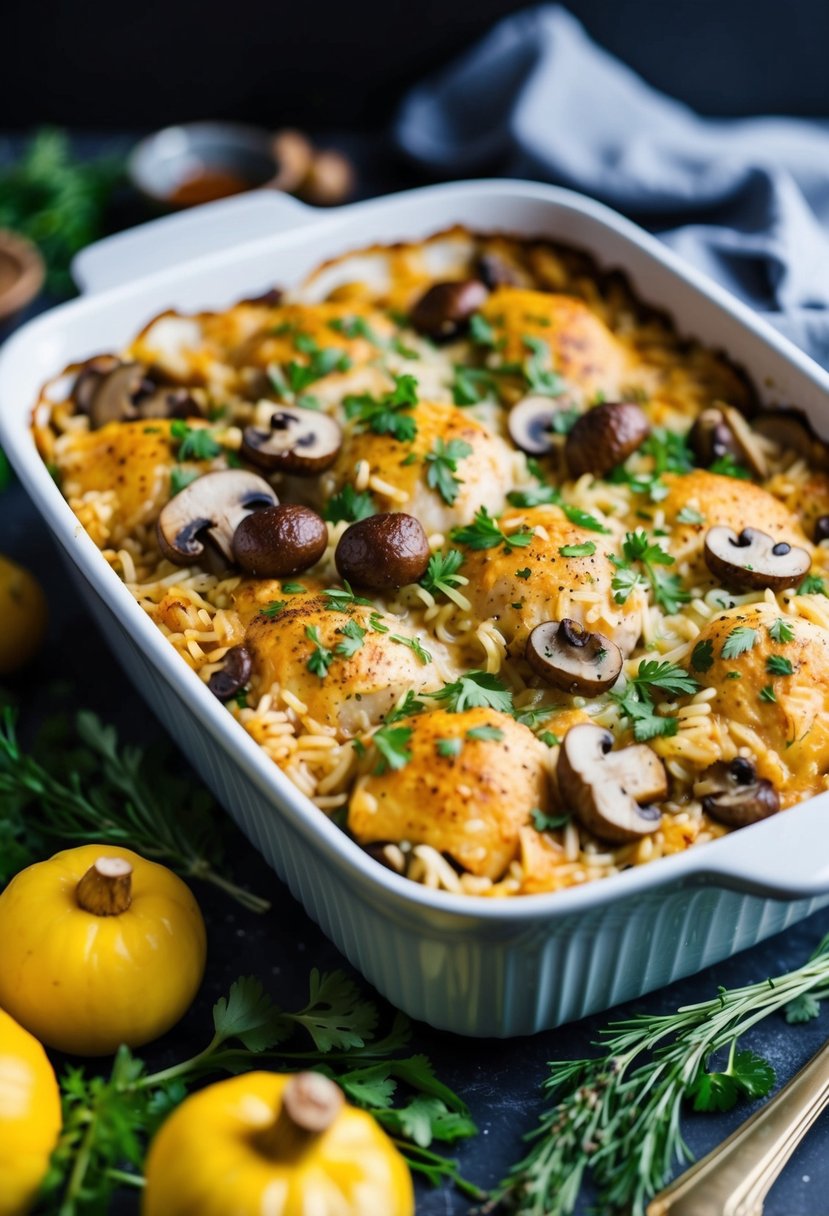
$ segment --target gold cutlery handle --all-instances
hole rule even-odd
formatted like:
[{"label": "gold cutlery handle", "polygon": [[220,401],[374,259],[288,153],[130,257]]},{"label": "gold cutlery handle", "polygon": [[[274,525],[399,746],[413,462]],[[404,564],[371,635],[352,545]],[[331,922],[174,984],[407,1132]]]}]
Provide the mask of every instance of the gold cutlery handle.
[{"label": "gold cutlery handle", "polygon": [[797,1145],[829,1102],[829,1046],[828,1042],[772,1100],[732,1133],[726,1140],[655,1197],[647,1207],[647,1216],[759,1216],[765,1196]]}]

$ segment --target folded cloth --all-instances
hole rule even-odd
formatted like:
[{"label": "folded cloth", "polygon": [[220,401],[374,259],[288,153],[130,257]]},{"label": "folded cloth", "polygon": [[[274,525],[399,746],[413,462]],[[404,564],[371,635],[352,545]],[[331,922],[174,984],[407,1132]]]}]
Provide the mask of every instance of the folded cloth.
[{"label": "folded cloth", "polygon": [[[590,39],[581,24],[561,6],[545,5],[505,18],[478,44],[434,78],[417,86],[404,100],[394,123],[395,141],[406,154],[437,175],[458,177],[490,172],[494,164],[505,174],[557,182],[601,199],[643,221],[679,253],[757,309],[825,365],[829,367],[829,121],[770,117],[733,120],[701,118],[685,105],[657,91]],[[681,227],[664,230],[669,220],[688,220]]]}]

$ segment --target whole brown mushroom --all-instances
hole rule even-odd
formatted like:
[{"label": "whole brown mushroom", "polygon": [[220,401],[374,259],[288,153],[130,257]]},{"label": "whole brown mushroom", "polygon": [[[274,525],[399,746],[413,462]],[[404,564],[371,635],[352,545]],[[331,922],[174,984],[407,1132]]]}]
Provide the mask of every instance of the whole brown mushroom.
[{"label": "whole brown mushroom", "polygon": [[439,282],[428,288],[411,309],[409,319],[412,326],[417,332],[435,341],[445,341],[457,337],[465,331],[471,317],[484,303],[489,293],[484,283],[476,279]]},{"label": "whole brown mushroom", "polygon": [[576,479],[586,473],[601,477],[622,462],[642,444],[650,430],[648,419],[637,404],[630,402],[614,402],[596,405],[579,417],[568,434],[565,446],[565,457],[572,476]]},{"label": "whole brown mushroom", "polygon": [[281,578],[307,570],[321,559],[328,544],[328,528],[320,516],[309,508],[295,504],[281,504],[255,512],[242,520],[234,533],[232,547],[235,561],[246,573],[258,578]]},{"label": "whole brown mushroom", "polygon": [[421,524],[412,516],[402,513],[380,513],[351,524],[341,536],[335,552],[335,563],[341,577],[356,585],[377,590],[395,589],[420,580],[426,571],[430,556],[429,544]]}]

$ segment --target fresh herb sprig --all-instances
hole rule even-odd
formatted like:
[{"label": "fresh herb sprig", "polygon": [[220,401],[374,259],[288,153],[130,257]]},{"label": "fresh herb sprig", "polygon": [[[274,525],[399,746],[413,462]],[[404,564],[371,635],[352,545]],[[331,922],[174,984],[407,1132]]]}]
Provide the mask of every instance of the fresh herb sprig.
[{"label": "fresh herb sprig", "polygon": [[87,1216],[108,1210],[109,1201],[118,1186],[142,1187],[141,1167],[148,1140],[170,1111],[184,1099],[192,1082],[224,1072],[236,1074],[268,1064],[287,1071],[315,1068],[336,1080],[352,1103],[369,1112],[392,1137],[411,1167],[435,1183],[448,1177],[470,1198],[481,1198],[480,1190],[460,1175],[457,1162],[429,1148],[434,1143],[450,1144],[474,1135],[477,1130],[463,1101],[437,1077],[427,1056],[400,1054],[410,1039],[408,1019],[398,1013],[387,1032],[379,1035],[380,1009],[342,972],[323,974],[314,969],[310,977],[308,1003],[292,1013],[275,1006],[254,977],[240,978],[213,1007],[213,1035],[205,1048],[192,1057],[153,1073],[124,1046],[117,1053],[109,1078],[87,1076],[81,1068],[69,1067],[61,1082],[64,1126],[41,1197],[64,1216]]},{"label": "fresh herb sprig", "polygon": [[[624,605],[634,589],[643,584],[645,577],[650,584],[655,603],[669,615],[676,614],[682,604],[690,601],[690,593],[683,588],[678,575],[666,573],[662,567],[675,565],[675,558],[664,550],[659,543],[650,540],[644,530],[640,529],[634,532],[627,532],[623,546],[623,557],[611,557],[616,573],[611,584],[616,602]],[[638,562],[644,569],[644,577],[634,567]]]},{"label": "fresh herb sprig", "polygon": [[656,737],[674,736],[678,729],[678,719],[672,715],[657,714],[654,702],[654,694],[662,693],[669,697],[695,693],[699,687],[697,680],[682,668],[668,661],[642,660],[635,675],[628,678],[623,689],[611,693],[623,716],[629,719],[632,724],[635,739],[640,743]]},{"label": "fresh herb sprig", "polygon": [[347,419],[355,421],[358,429],[381,435],[390,435],[396,440],[409,443],[416,437],[418,429],[416,418],[408,411],[418,403],[418,382],[413,376],[407,374],[394,377],[395,388],[379,397],[374,397],[369,394],[349,395],[344,398],[343,405]]},{"label": "fresh herb sprig", "polygon": [[434,595],[443,594],[467,612],[470,608],[470,601],[456,588],[467,584],[468,579],[458,573],[463,563],[463,555],[459,550],[451,548],[445,551],[433,553],[429,560],[426,572],[420,582],[425,590]]},{"label": "fresh herb sprig", "polygon": [[[528,1138],[530,1149],[495,1192],[483,1211],[501,1210],[501,1204],[520,1216],[571,1216],[589,1174],[597,1191],[596,1210],[623,1211],[642,1216],[649,1199],[665,1185],[677,1167],[694,1159],[682,1134],[682,1113],[690,1105],[701,1111],[729,1109],[741,1098],[755,1099],[767,1095],[776,1080],[771,1065],[751,1051],[737,1051],[736,1042],[761,1020],[780,1012],[791,1022],[818,1016],[820,1000],[829,998],[829,934],[807,964],[786,974],[735,990],[720,989],[716,997],[663,1016],[639,1014],[601,1030],[597,1045],[602,1053],[594,1058],[551,1062],[544,1090],[551,1103]],[[719,1052],[729,1052],[723,1068],[714,1067]]]},{"label": "fresh herb sprig", "polygon": [[77,744],[64,738],[49,738],[49,769],[43,766],[35,754],[24,750],[18,739],[15,710],[6,706],[0,721],[0,885],[24,866],[47,855],[57,845],[96,841],[125,845],[152,859],[164,862],[186,877],[200,879],[218,887],[251,911],[266,912],[270,903],[235,884],[219,870],[224,855],[220,828],[225,819],[205,789],[171,772],[167,748],[162,754],[119,743],[117,732],[90,712],[81,711],[75,718]]}]

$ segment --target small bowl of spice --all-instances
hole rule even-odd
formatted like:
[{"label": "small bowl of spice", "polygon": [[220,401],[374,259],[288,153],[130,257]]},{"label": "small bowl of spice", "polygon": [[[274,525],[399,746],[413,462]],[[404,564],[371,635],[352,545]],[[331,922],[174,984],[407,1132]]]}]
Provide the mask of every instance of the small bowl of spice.
[{"label": "small bowl of spice", "polygon": [[353,180],[349,163],[336,152],[317,151],[301,132],[289,130],[272,133],[258,127],[235,123],[204,121],[165,128],[144,139],[133,149],[128,162],[128,172],[133,185],[154,203],[171,208],[184,208],[209,202],[254,189],[272,188],[298,194],[308,201],[324,205],[343,201],[352,190]]}]

